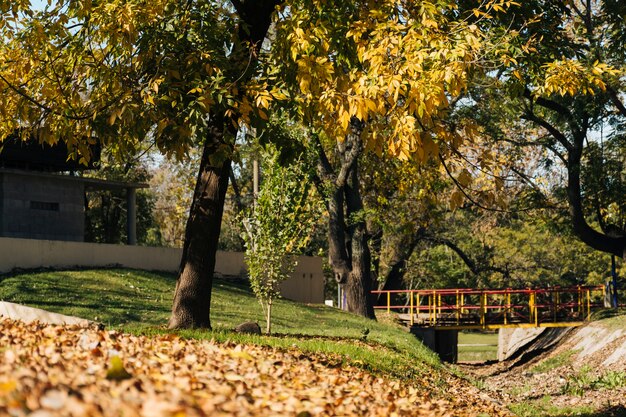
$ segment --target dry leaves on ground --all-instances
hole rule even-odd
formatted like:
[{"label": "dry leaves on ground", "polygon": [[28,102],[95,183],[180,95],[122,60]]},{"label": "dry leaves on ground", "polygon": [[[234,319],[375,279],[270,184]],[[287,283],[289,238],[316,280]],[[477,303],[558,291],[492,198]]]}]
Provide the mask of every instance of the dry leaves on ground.
[{"label": "dry leaves on ground", "polygon": [[352,366],[327,366],[338,360],[320,355],[305,355],[296,350],[284,351],[265,347],[224,344],[209,341],[187,340],[174,336],[143,337],[74,326],[49,326],[36,323],[28,324],[0,318],[0,415],[41,417],[54,416],[140,416],[144,417],[225,415],[246,416],[372,415],[449,416],[477,415],[484,412],[491,416],[508,415],[492,403],[475,395],[467,395],[472,389],[466,387],[448,400],[433,400],[417,380],[414,384],[375,376]]}]

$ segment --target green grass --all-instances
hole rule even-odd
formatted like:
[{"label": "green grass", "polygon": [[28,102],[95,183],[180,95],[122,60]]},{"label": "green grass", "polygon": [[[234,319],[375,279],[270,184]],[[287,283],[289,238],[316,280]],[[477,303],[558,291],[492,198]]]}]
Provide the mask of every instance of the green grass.
[{"label": "green grass", "polygon": [[545,396],[540,399],[531,401],[526,401],[510,405],[509,409],[519,417],[554,417],[577,416],[592,416],[595,410],[593,407],[587,406],[567,407],[569,406],[558,406],[554,405],[550,396]]},{"label": "green grass", "polygon": [[530,369],[530,372],[536,374],[545,373],[557,368],[568,365],[572,363],[572,356],[577,352],[573,350],[567,350],[569,351],[562,352],[554,356],[552,356],[542,361]]},{"label": "green grass", "polygon": [[[482,362],[496,360],[497,358],[497,353],[498,333],[467,332],[459,332],[458,360],[461,362]],[[466,346],[468,345],[483,345],[481,346]]]},{"label": "green grass", "polygon": [[585,393],[591,390],[611,389],[611,390],[622,387],[626,385],[626,372],[611,370],[599,375],[595,375],[592,373],[592,369],[589,365],[585,365],[574,374],[569,376],[563,389],[563,393],[583,397]]},{"label": "green grass", "polygon": [[602,326],[606,328],[611,330],[624,328],[624,317],[626,314],[626,308],[619,308],[617,309],[605,309],[594,312],[591,317],[593,321],[602,320]]},{"label": "green grass", "polygon": [[[375,322],[327,306],[302,304],[285,300],[278,300],[273,307],[273,336],[260,336],[242,335],[231,332],[234,327],[244,321],[258,321],[263,328],[263,313],[257,300],[246,286],[229,281],[216,279],[213,286],[211,316],[213,331],[198,330],[178,332],[184,337],[241,343],[251,343],[282,348],[296,347],[306,352],[318,352],[337,355],[336,361],[346,361],[376,372],[381,372],[404,378],[427,375],[434,368],[443,369],[437,357],[406,331],[390,322]],[[48,271],[0,276],[0,300],[18,303],[101,322],[108,326],[139,334],[160,334],[169,332],[165,327],[170,311],[176,277],[170,274],[121,269],[100,269],[96,270]],[[369,333],[364,344],[364,333],[367,328]]]}]

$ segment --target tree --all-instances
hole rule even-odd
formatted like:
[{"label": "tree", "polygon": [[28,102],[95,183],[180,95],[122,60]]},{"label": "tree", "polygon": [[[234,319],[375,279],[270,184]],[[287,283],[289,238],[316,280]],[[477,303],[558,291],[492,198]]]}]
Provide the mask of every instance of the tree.
[{"label": "tree", "polygon": [[[623,97],[625,89],[623,73],[624,57],[623,43],[626,38],[626,31],[622,22],[626,7],[622,2],[599,1],[537,1],[523,2],[513,13],[500,16],[502,25],[519,29],[520,42],[530,46],[505,69],[494,75],[497,79],[496,89],[475,89],[467,103],[473,103],[469,112],[478,116],[485,130],[497,141],[508,143],[511,147],[544,149],[551,156],[545,158],[546,166],[564,172],[564,180],[552,185],[563,190],[572,230],[585,243],[595,249],[623,258],[626,247],[626,239],[622,220],[615,217],[617,213],[622,212],[621,175],[616,173],[623,170],[623,158],[618,150],[626,113]],[[507,116],[514,116],[513,124]]]},{"label": "tree", "polygon": [[[125,190],[99,190],[85,192],[85,240],[90,242],[109,243],[125,243],[127,239],[126,233],[127,199]],[[155,209],[155,196],[153,190],[145,190],[139,189],[136,195],[137,223],[137,243],[141,245],[157,246],[161,244],[160,228],[155,218],[158,213]],[[97,171],[82,173],[85,176],[114,181],[148,183],[151,179],[151,173],[144,160],[132,159],[122,166],[115,163],[105,154],[101,160]]]},{"label": "tree", "polygon": [[58,0],[41,11],[32,11],[28,1],[0,1],[0,40],[0,86],[4,99],[0,108],[0,139],[19,129],[25,137],[32,136],[43,142],[63,140],[76,158],[85,161],[90,157],[88,144],[99,141],[121,156],[134,150],[141,141],[152,140],[161,152],[183,158],[190,147],[197,146],[202,149],[198,176],[186,228],[182,259],[175,294],[170,327],[210,327],[210,294],[221,220],[230,166],[230,154],[237,127],[254,117],[255,99],[262,88],[256,83],[250,83],[256,71],[256,62],[278,0],[244,1],[233,0],[231,5],[203,1],[181,2],[165,0],[150,2],[121,0],[101,2]]},{"label": "tree", "polygon": [[197,150],[191,149],[187,159],[180,161],[173,159],[163,158],[153,170],[149,188],[155,193],[154,214],[165,246],[174,247],[182,247],[184,242],[184,230],[189,211],[198,169],[200,155]]},{"label": "tree", "polygon": [[[18,130],[43,142],[66,141],[69,150],[81,161],[89,159],[89,144],[99,141],[121,156],[137,148],[142,141],[151,140],[163,154],[185,158],[186,151],[195,145],[203,150],[185,234],[183,252],[169,327],[210,327],[210,301],[215,255],[231,165],[230,159],[237,128],[266,119],[269,104],[290,94],[306,124],[325,140],[350,146],[334,184],[352,202],[348,218],[355,218],[361,210],[356,182],[356,156],[365,148],[407,159],[411,156],[421,160],[438,153],[440,143],[454,143],[461,138],[445,129],[440,121],[450,101],[463,90],[486,42],[478,26],[467,23],[468,14],[483,15],[513,2],[490,0],[467,14],[458,14],[454,2],[411,2],[387,0],[379,3],[308,0],[289,2],[278,16],[271,51],[261,48],[280,0],[234,1],[228,4],[203,0],[184,2],[169,0],[116,0],[105,2],[56,0],[43,11],[31,11],[28,0],[0,1],[0,86],[4,99],[0,107],[0,139]],[[352,263],[353,310],[371,315],[367,308],[368,281],[367,236],[361,223],[357,222],[349,229],[356,258]],[[346,275],[345,263],[337,258],[337,273]]]},{"label": "tree", "polygon": [[567,230],[557,227],[549,220],[535,213],[501,213],[486,217],[479,211],[458,210],[447,219],[448,228],[435,239],[424,241],[408,264],[409,274],[416,278],[412,284],[418,288],[517,288],[554,286],[595,285],[602,283],[608,273],[608,255],[598,256],[597,252],[580,241]]},{"label": "tree", "polygon": [[263,179],[259,193],[253,205],[243,213],[244,232],[243,237],[246,246],[245,257],[252,288],[263,308],[266,320],[266,333],[271,334],[271,318],[273,301],[280,296],[280,284],[290,276],[297,263],[297,254],[307,243],[313,225],[320,213],[316,208],[317,200],[311,191],[311,179],[305,162],[299,158],[287,166],[280,166],[279,161],[280,153],[270,145],[268,150],[261,154],[263,170]]},{"label": "tree", "polygon": [[444,122],[451,100],[456,100],[466,87],[472,71],[481,69],[477,64],[494,45],[477,26],[468,23],[468,16],[475,15],[487,19],[489,11],[510,6],[512,2],[486,2],[474,10],[460,14],[454,2],[424,2],[382,1],[373,8],[371,2],[305,1],[296,2],[277,26],[273,42],[276,52],[271,74],[282,73],[297,118],[309,128],[318,153],[320,185],[329,213],[329,260],[337,280],[346,287],[348,310],[370,318],[375,318],[369,291],[372,287],[370,238],[366,223],[360,181],[360,160],[366,152],[389,155],[400,160],[426,161],[459,146],[463,125],[452,129]]}]

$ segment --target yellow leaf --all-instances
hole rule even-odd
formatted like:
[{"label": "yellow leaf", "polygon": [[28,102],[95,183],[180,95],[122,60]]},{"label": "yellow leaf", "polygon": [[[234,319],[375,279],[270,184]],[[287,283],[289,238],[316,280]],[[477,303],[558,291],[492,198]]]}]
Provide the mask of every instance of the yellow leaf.
[{"label": "yellow leaf", "polygon": [[231,357],[234,358],[250,360],[254,360],[254,357],[252,356],[248,353],[244,351],[238,351],[232,350],[228,352]]},{"label": "yellow leaf", "polygon": [[113,380],[118,380],[116,381],[127,379],[132,377],[131,374],[126,371],[124,367],[121,359],[117,356],[112,356],[110,360],[109,367],[106,375],[106,379]]},{"label": "yellow leaf", "polygon": [[466,187],[471,183],[472,179],[471,175],[467,169],[463,169],[463,170],[458,177],[458,181],[461,186]]},{"label": "yellow leaf", "polygon": [[463,194],[459,191],[455,190],[452,194],[450,198],[450,206],[453,210],[461,206],[463,202],[464,198]]},{"label": "yellow leaf", "polygon": [[13,391],[17,388],[17,383],[13,380],[9,380],[9,381],[1,383],[0,384],[0,392],[5,393],[9,393]]}]

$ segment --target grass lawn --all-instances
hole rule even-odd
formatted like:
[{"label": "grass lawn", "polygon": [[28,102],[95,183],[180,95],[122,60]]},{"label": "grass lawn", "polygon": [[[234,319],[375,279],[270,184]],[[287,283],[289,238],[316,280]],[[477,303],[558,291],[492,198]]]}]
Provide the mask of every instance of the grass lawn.
[{"label": "grass lawn", "polygon": [[466,332],[459,332],[458,343],[458,358],[459,362],[482,362],[496,360],[497,358],[498,333]]},{"label": "grass lawn", "polygon": [[[422,376],[441,366],[437,357],[403,329],[381,316],[377,323],[327,306],[302,304],[284,300],[276,301],[273,310],[273,336],[239,335],[228,331],[244,321],[258,321],[263,329],[263,315],[259,303],[247,287],[224,280],[216,279],[213,287],[211,317],[213,331],[196,330],[178,332],[183,336],[289,348],[295,345],[304,351],[340,354],[342,359],[376,372],[382,372],[403,378]],[[139,334],[152,334],[169,332],[165,327],[170,311],[176,277],[170,274],[121,269],[99,269],[93,270],[52,271],[22,273],[0,276],[0,300],[18,303],[101,322],[108,326]]]}]

